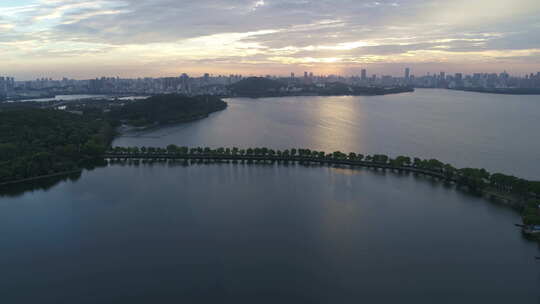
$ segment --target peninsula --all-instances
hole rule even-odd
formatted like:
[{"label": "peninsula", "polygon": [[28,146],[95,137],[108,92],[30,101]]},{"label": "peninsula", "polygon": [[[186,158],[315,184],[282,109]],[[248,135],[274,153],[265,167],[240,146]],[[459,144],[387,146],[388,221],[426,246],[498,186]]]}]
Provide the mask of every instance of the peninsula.
[{"label": "peninsula", "polygon": [[206,96],[190,97],[174,94],[157,95],[144,100],[124,103],[84,104],[67,105],[65,111],[49,108],[41,109],[31,104],[9,104],[0,108],[0,184],[29,180],[44,176],[51,176],[83,169],[97,160],[103,160],[103,155],[109,147],[116,133],[116,128],[124,124],[141,128],[191,121],[204,118],[213,112],[226,109],[227,103],[216,97]]},{"label": "peninsula", "polygon": [[138,127],[146,127],[179,123],[191,121],[207,117],[211,113],[225,109],[228,104],[216,96],[200,96],[192,97],[176,94],[164,94],[150,97],[144,100],[132,102],[124,105],[112,108],[108,116],[112,121],[119,121],[126,124]]}]

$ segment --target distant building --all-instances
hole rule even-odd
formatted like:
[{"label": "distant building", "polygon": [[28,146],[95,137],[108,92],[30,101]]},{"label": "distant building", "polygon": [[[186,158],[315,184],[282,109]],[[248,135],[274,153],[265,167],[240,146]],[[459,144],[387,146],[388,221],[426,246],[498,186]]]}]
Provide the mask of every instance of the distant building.
[{"label": "distant building", "polygon": [[10,95],[14,89],[15,87],[15,79],[12,77],[0,77],[0,101],[4,99]]},{"label": "distant building", "polygon": [[366,69],[362,69],[361,72],[361,79],[362,81],[366,81],[367,79],[367,71]]}]

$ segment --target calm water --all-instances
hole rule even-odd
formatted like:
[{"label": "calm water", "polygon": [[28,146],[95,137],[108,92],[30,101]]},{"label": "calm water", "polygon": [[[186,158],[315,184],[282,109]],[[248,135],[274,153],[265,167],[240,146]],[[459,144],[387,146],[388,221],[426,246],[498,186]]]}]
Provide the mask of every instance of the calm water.
[{"label": "calm water", "polygon": [[[62,182],[47,190],[37,190],[14,196],[0,196],[0,303],[376,303],[540,303],[540,264],[532,258],[540,253],[538,245],[524,239],[513,225],[520,220],[515,212],[426,179],[377,171],[319,167],[228,164],[194,165],[189,166],[158,164],[134,166],[116,165],[85,172],[79,180]],[[413,94],[364,98],[296,98],[256,100],[230,99],[230,108],[201,121],[116,140],[117,145],[166,145],[172,142],[185,145],[298,147],[371,153],[390,151],[425,156],[432,156],[463,165],[472,164],[538,178],[538,141],[529,136],[540,106],[534,97],[516,97],[430,90],[420,90]],[[491,101],[500,109],[488,108]]]},{"label": "calm water", "polygon": [[427,158],[433,157],[460,167],[474,166],[540,180],[540,141],[536,131],[540,120],[540,96],[514,96],[429,89],[419,89],[416,93],[369,97],[304,97],[257,99],[229,99],[229,109],[215,114],[205,120],[156,131],[136,137],[119,138],[114,144],[121,145],[135,145],[162,146],[173,143],[191,146],[234,146],[245,147],[264,146],[276,148],[300,147],[328,151],[359,152],[365,154],[381,153],[396,156],[402,154]]}]

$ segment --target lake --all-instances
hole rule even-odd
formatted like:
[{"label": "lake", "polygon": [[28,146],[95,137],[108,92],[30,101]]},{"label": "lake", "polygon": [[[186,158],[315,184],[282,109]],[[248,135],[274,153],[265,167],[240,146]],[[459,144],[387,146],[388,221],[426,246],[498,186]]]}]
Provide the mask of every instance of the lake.
[{"label": "lake", "polygon": [[379,153],[394,156],[401,154],[426,158],[434,158],[462,167],[472,166],[533,179],[540,179],[540,141],[535,133],[540,119],[540,97],[487,94],[435,89],[419,89],[414,93],[366,97],[298,97],[251,99],[228,99],[229,109],[211,115],[208,119],[122,138],[115,141],[115,145],[132,146],[165,146],[171,143],[192,146],[227,147],[231,146],[248,147],[262,146],[284,149],[299,147],[333,152],[337,150],[367,154]]},{"label": "lake", "polygon": [[[517,212],[422,177],[363,169],[292,165],[223,164],[192,165],[168,164],[115,165],[84,172],[80,178],[61,182],[46,190],[29,191],[22,194],[0,196],[0,267],[0,301],[10,303],[401,303],[540,303],[540,264],[533,259],[540,254],[538,245],[525,239],[513,224],[521,221]],[[419,90],[410,94],[367,97],[304,97],[228,100],[230,107],[203,120],[118,138],[114,145],[165,146],[171,143],[192,146],[264,146],[274,148],[306,147],[319,150],[433,157],[460,166],[484,167],[529,178],[539,179],[539,142],[533,133],[540,114],[540,103],[535,96],[507,96],[440,90]]]}]

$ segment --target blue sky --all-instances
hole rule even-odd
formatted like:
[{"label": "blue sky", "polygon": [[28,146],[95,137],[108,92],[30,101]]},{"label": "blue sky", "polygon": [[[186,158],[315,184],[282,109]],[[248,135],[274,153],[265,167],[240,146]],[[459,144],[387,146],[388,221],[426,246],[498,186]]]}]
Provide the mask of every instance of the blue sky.
[{"label": "blue sky", "polygon": [[61,77],[88,78],[105,75],[127,77],[212,73],[256,75],[311,71],[317,74],[357,74],[361,68],[367,68],[370,73],[399,75],[408,66],[416,75],[443,70],[449,72],[499,72],[507,69],[512,75],[540,71],[540,1],[536,0],[377,0],[197,0],[2,0],[0,4],[0,75],[13,75],[20,79],[40,77]]},{"label": "blue sky", "polygon": [[0,7],[4,7],[19,6],[31,4],[35,1],[32,0],[2,0],[2,2],[0,2]]}]

